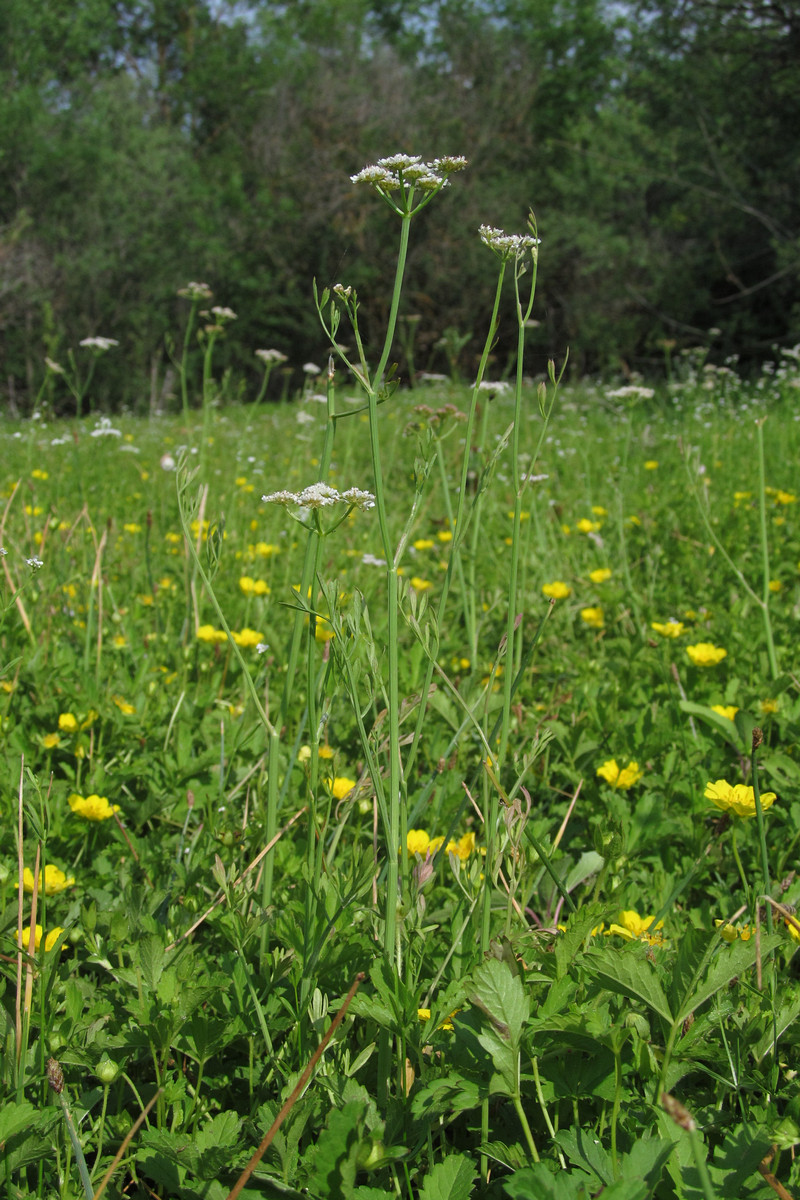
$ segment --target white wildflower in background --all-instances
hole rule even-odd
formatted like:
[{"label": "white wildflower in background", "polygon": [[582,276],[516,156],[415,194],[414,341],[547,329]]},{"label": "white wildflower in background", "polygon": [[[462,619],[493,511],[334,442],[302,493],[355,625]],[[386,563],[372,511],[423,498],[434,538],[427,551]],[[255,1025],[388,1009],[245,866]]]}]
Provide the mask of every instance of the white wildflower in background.
[{"label": "white wildflower in background", "polygon": [[212,306],[211,312],[218,322],[237,320],[237,314],[230,308],[226,306]]},{"label": "white wildflower in background", "polygon": [[287,356],[276,349],[258,349],[253,353],[266,365],[278,364],[287,361]]},{"label": "white wildflower in background", "polygon": [[49,371],[55,374],[65,375],[65,369],[58,363],[49,357],[45,357],[45,363]]},{"label": "white wildflower in background", "polygon": [[212,290],[207,283],[191,281],[177,292],[178,296],[195,301],[210,299],[213,295]]},{"label": "white wildflower in background", "polygon": [[382,567],[386,567],[386,560],[380,558],[370,553],[366,553],[361,557],[362,564],[371,566]]},{"label": "white wildflower in background", "polygon": [[350,488],[344,494],[322,482],[318,482],[307,487],[298,493],[282,490],[262,497],[263,503],[277,503],[287,507],[295,507],[303,509],[318,509],[342,503],[364,510],[374,507],[375,498],[372,493],[356,488]]},{"label": "white wildflower in background", "polygon": [[176,465],[175,458],[168,452],[161,456],[160,461],[160,467],[166,471],[171,471],[175,469]]},{"label": "white wildflower in background", "polygon": [[518,259],[530,252],[535,259],[540,241],[538,237],[528,235],[506,234],[503,230],[487,225],[480,225],[479,230],[479,235],[482,242],[503,260]]},{"label": "white wildflower in background", "polygon": [[94,429],[90,432],[90,436],[96,438],[106,436],[121,437],[121,431],[113,427],[109,418],[105,417],[101,417]]},{"label": "white wildflower in background", "polygon": [[34,571],[39,569],[43,567],[43,561],[37,557],[33,557],[25,559],[27,564]]},{"label": "white wildflower in background", "polygon": [[120,345],[116,339],[98,336],[84,338],[79,342],[80,346],[95,350],[99,353],[107,352],[110,348]]},{"label": "white wildflower in background", "polygon": [[628,385],[606,393],[607,397],[618,399],[652,399],[654,395],[654,389],[637,385]]},{"label": "white wildflower in background", "polygon": [[297,413],[296,422],[302,425],[315,423],[315,418],[309,411],[302,410]]},{"label": "white wildflower in background", "polygon": [[0,547],[0,557],[5,557],[8,555],[8,551],[3,547]]},{"label": "white wildflower in background", "polygon": [[494,382],[490,381],[482,380],[478,386],[479,391],[489,392],[497,394],[507,392],[511,390],[511,385],[506,381],[498,381]]},{"label": "white wildflower in background", "polygon": [[306,362],[302,367],[303,372],[310,376],[318,376],[322,374],[322,368],[311,362]]},{"label": "white wildflower in background", "polygon": [[259,642],[256,646],[256,650],[259,655],[262,655],[267,652],[269,648],[269,644],[263,642]]}]

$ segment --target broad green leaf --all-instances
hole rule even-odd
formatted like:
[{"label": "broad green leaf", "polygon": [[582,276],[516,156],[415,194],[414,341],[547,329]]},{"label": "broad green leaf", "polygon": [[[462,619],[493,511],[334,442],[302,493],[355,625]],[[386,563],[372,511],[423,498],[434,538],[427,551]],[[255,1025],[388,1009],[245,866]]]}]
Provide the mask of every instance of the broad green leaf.
[{"label": "broad green leaf", "polygon": [[17,1103],[13,1101],[6,1101],[0,1111],[0,1150],[4,1147],[6,1142],[20,1132],[24,1130],[30,1132],[39,1124],[39,1113],[30,1102],[24,1101]]},{"label": "broad green leaf", "polygon": [[672,1151],[672,1144],[656,1137],[637,1140],[620,1162],[622,1178],[643,1177],[650,1185],[651,1190],[657,1185],[664,1167]]},{"label": "broad green leaf", "polygon": [[312,1169],[309,1178],[309,1188],[312,1194],[331,1200],[349,1200],[355,1185],[355,1178],[358,1167],[358,1154],[366,1107],[363,1101],[352,1101],[330,1112],[327,1123],[306,1158],[311,1158]]},{"label": "broad green leaf", "polygon": [[610,1156],[593,1132],[581,1130],[578,1126],[568,1129],[561,1129],[556,1135],[555,1140],[573,1164],[582,1168],[600,1184],[610,1184],[615,1178]]},{"label": "broad green leaf", "polygon": [[590,1200],[591,1196],[590,1185],[585,1176],[563,1171],[553,1175],[544,1163],[540,1163],[516,1172],[510,1179],[503,1181],[503,1188],[510,1200]]},{"label": "broad green leaf", "polygon": [[164,969],[165,959],[164,947],[160,939],[154,935],[142,940],[138,946],[138,959],[144,982],[150,991],[156,991],[159,980]]},{"label": "broad green leaf", "polygon": [[605,863],[605,859],[593,849],[582,853],[578,863],[574,865],[568,874],[565,886],[571,892],[576,887],[601,870]]},{"label": "broad green leaf", "polygon": [[775,1029],[771,1023],[763,1035],[750,1049],[756,1062],[760,1063],[765,1055],[772,1052],[774,1042],[779,1040],[786,1031],[795,1021],[800,1013],[800,998],[795,998],[781,1006],[775,1018]]},{"label": "broad green leaf", "polygon": [[[676,1020],[682,1021],[718,991],[755,964],[757,953],[756,939],[753,937],[746,941],[739,939],[731,943],[725,943],[722,939],[719,951],[704,978],[691,995],[687,997],[676,1015]],[[760,951],[763,961],[783,940],[778,934],[768,935],[762,934]]]},{"label": "broad green leaf", "polygon": [[641,1001],[671,1024],[674,1019],[654,964],[648,959],[644,945],[633,945],[629,948],[614,953],[612,948],[605,952],[590,950],[584,960],[595,978],[605,987],[612,991]]},{"label": "broad green leaf", "polygon": [[679,703],[680,709],[688,715],[696,717],[705,723],[713,727],[725,737],[727,741],[737,744],[738,742],[736,725],[730,719],[719,714],[709,707],[701,705],[682,699]]},{"label": "broad green leaf", "polygon": [[472,1160],[465,1155],[450,1155],[435,1165],[429,1174],[425,1176],[419,1192],[419,1200],[468,1200],[473,1191],[473,1183],[477,1173],[477,1169]]},{"label": "broad green leaf", "polygon": [[530,1003],[519,975],[514,973],[506,963],[495,958],[490,958],[479,966],[473,974],[472,981],[473,985],[469,995],[470,1002],[482,1011],[499,1037],[518,1051],[523,1028],[530,1015]]}]

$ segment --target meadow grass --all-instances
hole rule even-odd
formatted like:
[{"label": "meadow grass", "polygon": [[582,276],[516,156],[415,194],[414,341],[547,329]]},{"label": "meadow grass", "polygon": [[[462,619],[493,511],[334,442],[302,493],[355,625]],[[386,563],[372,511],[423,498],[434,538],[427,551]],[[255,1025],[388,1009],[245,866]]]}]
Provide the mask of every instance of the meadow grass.
[{"label": "meadow grass", "polygon": [[[386,387],[386,356],[338,365],[293,404],[215,407],[212,352],[205,353],[202,413],[181,387],[181,415],[3,425],[2,820],[2,1184],[8,1196],[312,1197],[622,1197],[769,1196],[797,1186],[797,984],[798,692],[794,653],[799,602],[800,530],[792,469],[799,442],[794,359],[750,384],[687,359],[669,388],[561,387],[555,366],[539,385],[513,371],[509,386],[492,379],[492,317],[477,386]],[[500,261],[497,302],[516,305],[523,340],[531,279],[516,251]],[[334,336],[343,316],[358,324],[354,298],[320,295],[320,315]]]}]

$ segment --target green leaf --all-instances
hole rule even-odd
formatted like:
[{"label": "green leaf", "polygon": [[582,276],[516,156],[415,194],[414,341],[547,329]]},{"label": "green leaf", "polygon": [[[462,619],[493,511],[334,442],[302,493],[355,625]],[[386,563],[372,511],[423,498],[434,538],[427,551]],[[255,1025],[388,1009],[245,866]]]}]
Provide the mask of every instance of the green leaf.
[{"label": "green leaf", "polygon": [[598,873],[605,864],[605,859],[593,849],[582,853],[578,863],[574,865],[568,874],[565,884],[567,891],[571,892],[576,887]]},{"label": "green leaf", "polygon": [[[754,937],[746,941],[739,939],[731,943],[725,943],[721,938],[719,952],[713,960],[705,978],[685,1000],[676,1016],[676,1021],[682,1021],[718,991],[755,964],[757,953],[756,939]],[[779,934],[762,935],[760,951],[763,960],[783,941]]]},{"label": "green leaf", "polygon": [[552,1174],[544,1164],[540,1163],[516,1172],[510,1179],[502,1181],[506,1195],[512,1200],[590,1200],[591,1193],[585,1176],[560,1170],[556,1175]]},{"label": "green leaf", "polygon": [[606,952],[590,949],[584,960],[592,974],[602,985],[615,992],[641,1001],[671,1024],[674,1018],[654,965],[647,957],[645,945],[634,944],[617,952],[611,948]]},{"label": "green leaf", "polygon": [[576,1127],[558,1131],[555,1140],[574,1165],[582,1167],[598,1184],[610,1184],[615,1177],[609,1153],[605,1150],[599,1140],[591,1133]]},{"label": "green leaf", "polygon": [[473,986],[468,999],[483,1012],[500,1038],[518,1051],[523,1027],[530,1016],[530,1002],[524,991],[523,983],[518,974],[514,974],[506,962],[491,957],[474,971],[472,978]]},{"label": "green leaf", "polygon": [[311,1150],[312,1169],[308,1183],[311,1193],[329,1200],[348,1200],[352,1193],[358,1168],[358,1153],[367,1105],[362,1101],[351,1101],[340,1109],[331,1111],[326,1125]]},{"label": "green leaf", "polygon": [[19,1102],[7,1101],[0,1110],[0,1149],[4,1148],[7,1141],[23,1130],[30,1132],[39,1124],[39,1113],[30,1102],[26,1101]]},{"label": "green leaf", "polygon": [[701,705],[682,699],[679,703],[680,709],[688,715],[696,717],[714,728],[723,735],[728,742],[737,743],[737,729],[734,722],[718,713],[709,707]]},{"label": "green leaf", "polygon": [[429,1174],[425,1177],[419,1192],[419,1200],[469,1200],[473,1190],[473,1183],[478,1171],[471,1159],[464,1155],[450,1155],[435,1165]]}]

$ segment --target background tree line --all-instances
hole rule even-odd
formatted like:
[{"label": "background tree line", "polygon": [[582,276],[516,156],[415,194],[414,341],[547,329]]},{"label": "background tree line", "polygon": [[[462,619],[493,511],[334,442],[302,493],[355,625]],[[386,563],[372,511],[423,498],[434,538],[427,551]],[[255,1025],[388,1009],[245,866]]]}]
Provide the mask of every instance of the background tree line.
[{"label": "background tree line", "polygon": [[[601,0],[293,0],[5,0],[0,19],[0,394],[24,413],[41,385],[45,354],[57,360],[87,335],[103,334],[121,342],[97,374],[107,404],[143,405],[161,391],[169,359],[164,335],[180,338],[187,305],[175,293],[188,279],[205,280],[238,315],[221,344],[220,355],[256,388],[256,347],[277,347],[294,363],[324,359],[325,347],[311,299],[311,282],[354,284],[362,297],[367,336],[387,301],[393,261],[390,213],[348,177],[376,157],[396,152],[466,154],[471,167],[421,218],[413,238],[408,291],[417,369],[447,370],[455,347],[468,338],[456,361],[468,376],[473,345],[484,333],[495,262],[476,237],[481,222],[523,232],[529,206],[535,209],[542,239],[540,286],[529,363],[532,373],[569,346],[574,370],[594,372],[658,371],[670,346],[709,345],[713,357],[756,364],[798,339],[800,234],[800,88],[800,14],[793,0],[636,0],[625,6]],[[504,371],[511,329],[500,331],[495,372]]]}]

